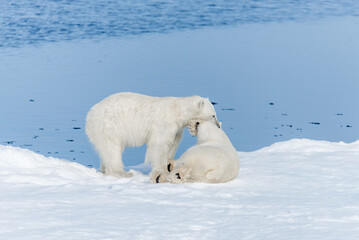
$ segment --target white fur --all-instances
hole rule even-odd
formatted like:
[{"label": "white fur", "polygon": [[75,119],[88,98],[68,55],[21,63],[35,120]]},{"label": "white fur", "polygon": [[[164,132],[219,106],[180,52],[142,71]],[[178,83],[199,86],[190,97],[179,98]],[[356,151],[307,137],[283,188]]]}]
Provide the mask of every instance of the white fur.
[{"label": "white fur", "polygon": [[151,163],[153,168],[153,172],[161,172],[166,171],[168,159],[173,159],[181,139],[183,131],[190,119],[197,118],[208,120],[212,120],[218,124],[215,111],[209,100],[198,96],[188,97],[154,97],[133,93],[119,93],[110,96],[93,106],[87,115],[86,124],[86,132],[90,140],[99,154],[101,161],[101,171],[107,174],[122,177],[127,177],[131,175],[123,171],[122,154],[126,146],[140,146],[147,143],[147,148],[145,160]]},{"label": "white fur", "polygon": [[[198,139],[197,144],[186,151],[174,164],[175,165],[173,169],[167,177],[167,181],[173,183],[196,182],[219,183],[227,182],[238,176],[240,163],[238,153],[231,143],[224,131],[210,121],[195,120],[190,122],[189,126],[190,134],[197,135]],[[169,164],[173,163],[171,160]]]}]

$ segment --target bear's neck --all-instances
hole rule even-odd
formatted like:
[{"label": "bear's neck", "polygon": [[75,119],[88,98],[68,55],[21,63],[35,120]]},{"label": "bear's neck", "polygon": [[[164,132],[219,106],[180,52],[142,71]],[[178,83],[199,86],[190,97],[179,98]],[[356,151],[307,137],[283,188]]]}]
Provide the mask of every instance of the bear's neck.
[{"label": "bear's neck", "polygon": [[199,100],[197,99],[201,98],[197,96],[194,96],[190,97],[178,98],[177,105],[179,109],[179,114],[183,124],[183,127],[186,127],[189,121],[193,119],[198,113],[198,108],[197,103]]},{"label": "bear's neck", "polygon": [[198,131],[197,136],[197,144],[201,144],[207,142],[221,142],[232,146],[231,142],[225,133],[221,130],[215,126],[214,126],[209,129],[207,128],[206,130]]}]

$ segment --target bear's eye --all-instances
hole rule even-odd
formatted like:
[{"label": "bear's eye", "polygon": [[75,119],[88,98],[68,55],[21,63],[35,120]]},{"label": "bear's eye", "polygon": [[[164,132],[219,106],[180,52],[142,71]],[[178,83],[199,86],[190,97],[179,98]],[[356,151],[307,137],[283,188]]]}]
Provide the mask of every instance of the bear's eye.
[{"label": "bear's eye", "polygon": [[213,118],[215,118],[215,115],[212,115]]},{"label": "bear's eye", "polygon": [[197,126],[201,123],[198,122],[196,122],[196,126]]}]

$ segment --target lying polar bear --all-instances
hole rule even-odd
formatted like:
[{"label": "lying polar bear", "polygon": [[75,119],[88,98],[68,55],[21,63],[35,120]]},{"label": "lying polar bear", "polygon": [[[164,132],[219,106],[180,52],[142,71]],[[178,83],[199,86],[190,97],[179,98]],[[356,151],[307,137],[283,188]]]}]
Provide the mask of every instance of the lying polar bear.
[{"label": "lying polar bear", "polygon": [[238,154],[227,136],[221,128],[209,121],[197,120],[191,120],[189,123],[189,129],[190,133],[198,138],[197,144],[189,149],[176,161],[170,161],[168,167],[168,171],[170,171],[165,180],[160,180],[161,176],[157,177],[157,181],[175,183],[195,182],[218,183],[228,182],[238,176],[240,163]]},{"label": "lying polar bear", "polygon": [[151,181],[154,182],[153,173],[161,173],[167,171],[167,160],[173,159],[181,139],[183,131],[191,119],[196,118],[212,121],[215,124],[219,125],[214,108],[208,98],[203,98],[198,96],[186,97],[154,97],[133,93],[120,93],[109,96],[92,107],[87,115],[86,122],[86,132],[90,140],[99,154],[101,159],[101,171],[106,174],[121,177],[129,177],[132,175],[123,170],[122,154],[126,146],[140,146],[147,143],[147,148],[145,160],[150,162],[152,166]]}]

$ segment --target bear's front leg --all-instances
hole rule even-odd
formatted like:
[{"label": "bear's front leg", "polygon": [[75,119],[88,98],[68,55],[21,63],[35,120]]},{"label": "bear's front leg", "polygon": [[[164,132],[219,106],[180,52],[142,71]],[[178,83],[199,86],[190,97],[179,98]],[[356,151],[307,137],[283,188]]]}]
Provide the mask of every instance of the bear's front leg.
[{"label": "bear's front leg", "polygon": [[154,183],[158,183],[159,181],[160,180],[156,180],[160,174],[161,175],[160,179],[165,179],[168,173],[168,160],[167,160],[169,148],[169,144],[164,142],[160,142],[156,141],[157,142],[150,142],[147,144],[146,157],[146,162],[150,162],[152,166],[152,171],[150,174],[150,182]]},{"label": "bear's front leg", "polygon": [[146,158],[146,162],[150,162],[152,166],[152,171],[150,175],[150,182],[155,183],[158,175],[162,175],[162,180],[166,177],[168,173],[167,168],[168,163],[168,159],[171,150],[174,145],[174,143],[178,130],[178,129],[165,122],[159,122],[158,124],[154,124],[154,127],[152,128],[151,135],[147,143]]},{"label": "bear's front leg", "polygon": [[175,163],[177,161],[173,160],[168,160],[167,165],[167,169],[165,173],[156,171],[154,172],[152,172],[151,179],[151,183],[162,183],[169,182],[168,179],[172,170],[174,169]]},{"label": "bear's front leg", "polygon": [[180,143],[181,139],[182,139],[183,129],[181,129],[181,130],[177,132],[174,139],[172,144],[169,147],[168,155],[167,157],[168,161],[173,160],[174,158]]},{"label": "bear's front leg", "polygon": [[168,146],[167,148],[165,143],[160,145],[156,144],[154,145],[152,144],[148,144],[146,154],[146,162],[150,162],[152,166],[152,171],[150,174],[150,182],[153,183],[157,183],[161,182],[157,179],[165,179],[168,173],[167,166]]}]

